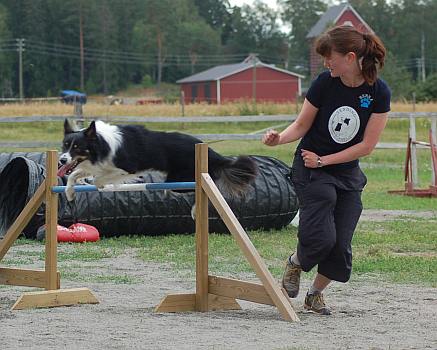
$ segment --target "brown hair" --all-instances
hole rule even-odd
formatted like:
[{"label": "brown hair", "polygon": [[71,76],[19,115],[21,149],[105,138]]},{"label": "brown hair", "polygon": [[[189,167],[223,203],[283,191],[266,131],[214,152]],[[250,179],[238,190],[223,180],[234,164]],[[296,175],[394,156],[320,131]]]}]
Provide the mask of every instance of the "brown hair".
[{"label": "brown hair", "polygon": [[350,52],[354,52],[358,59],[362,59],[361,65],[361,69],[364,79],[371,85],[377,80],[377,65],[381,69],[384,65],[386,50],[381,40],[375,34],[363,33],[351,26],[347,26],[343,25],[332,28],[323,34],[317,39],[316,46],[316,52],[322,56],[326,57],[330,55],[333,50],[344,55]]}]

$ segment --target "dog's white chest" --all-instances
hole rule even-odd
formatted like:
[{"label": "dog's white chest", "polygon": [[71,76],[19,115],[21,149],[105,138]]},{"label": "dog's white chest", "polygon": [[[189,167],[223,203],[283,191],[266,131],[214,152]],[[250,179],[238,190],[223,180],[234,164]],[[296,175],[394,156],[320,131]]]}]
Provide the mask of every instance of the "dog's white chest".
[{"label": "dog's white chest", "polygon": [[86,172],[96,177],[109,176],[107,175],[114,176],[120,176],[129,175],[127,174],[129,173],[122,169],[115,167],[112,161],[107,161],[101,162],[94,164],[88,161],[83,161],[80,165],[81,168]]}]

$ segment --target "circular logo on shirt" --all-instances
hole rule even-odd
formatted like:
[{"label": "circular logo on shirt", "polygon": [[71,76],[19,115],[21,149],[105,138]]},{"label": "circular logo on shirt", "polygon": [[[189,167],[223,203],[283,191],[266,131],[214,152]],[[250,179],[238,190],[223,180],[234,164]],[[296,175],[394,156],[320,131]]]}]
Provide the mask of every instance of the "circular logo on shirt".
[{"label": "circular logo on shirt", "polygon": [[347,106],[343,106],[336,109],[332,114],[329,120],[328,127],[331,136],[333,140],[337,143],[343,144],[349,142],[355,137],[358,132],[360,125],[360,121],[358,113],[351,107]]}]

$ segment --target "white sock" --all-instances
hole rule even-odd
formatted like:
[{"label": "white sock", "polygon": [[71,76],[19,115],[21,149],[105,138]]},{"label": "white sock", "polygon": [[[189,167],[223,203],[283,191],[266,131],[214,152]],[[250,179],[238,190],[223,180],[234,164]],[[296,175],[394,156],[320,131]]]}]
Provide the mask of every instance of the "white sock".
[{"label": "white sock", "polygon": [[314,292],[318,292],[320,293],[324,290],[323,289],[319,289],[315,287],[313,286],[315,285],[311,285],[310,290],[309,288],[308,294],[311,294],[309,295],[316,293]]},{"label": "white sock", "polygon": [[296,252],[291,256],[289,258],[289,262],[294,264],[296,265],[300,265],[300,262],[297,255],[297,252]]}]

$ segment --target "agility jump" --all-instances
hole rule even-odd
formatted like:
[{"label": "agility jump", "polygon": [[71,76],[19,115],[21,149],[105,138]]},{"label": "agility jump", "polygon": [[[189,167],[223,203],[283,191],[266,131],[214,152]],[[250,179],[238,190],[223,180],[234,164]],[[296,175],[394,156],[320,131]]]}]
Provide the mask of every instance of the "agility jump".
[{"label": "agility jump", "polygon": [[[76,192],[103,191],[126,191],[180,189],[195,189],[196,207],[196,293],[167,295],[156,308],[155,312],[205,311],[242,309],[235,299],[276,306],[285,321],[299,321],[287,294],[276,282],[245,231],[223,197],[208,173],[208,144],[196,144],[196,161],[195,182],[140,184],[112,185],[99,189],[91,185],[74,186]],[[45,270],[31,270],[0,268],[0,284],[4,284],[43,288],[47,290],[40,292],[24,293],[13,306],[13,310],[40,307],[51,307],[100,302],[88,288],[60,289],[60,275],[57,269],[57,239],[56,234],[58,203],[58,193],[65,191],[65,186],[57,186],[57,151],[47,151],[47,177],[0,242],[0,262],[45,199],[46,205],[46,223]],[[212,203],[260,280],[261,284],[208,275],[208,199]]]}]

